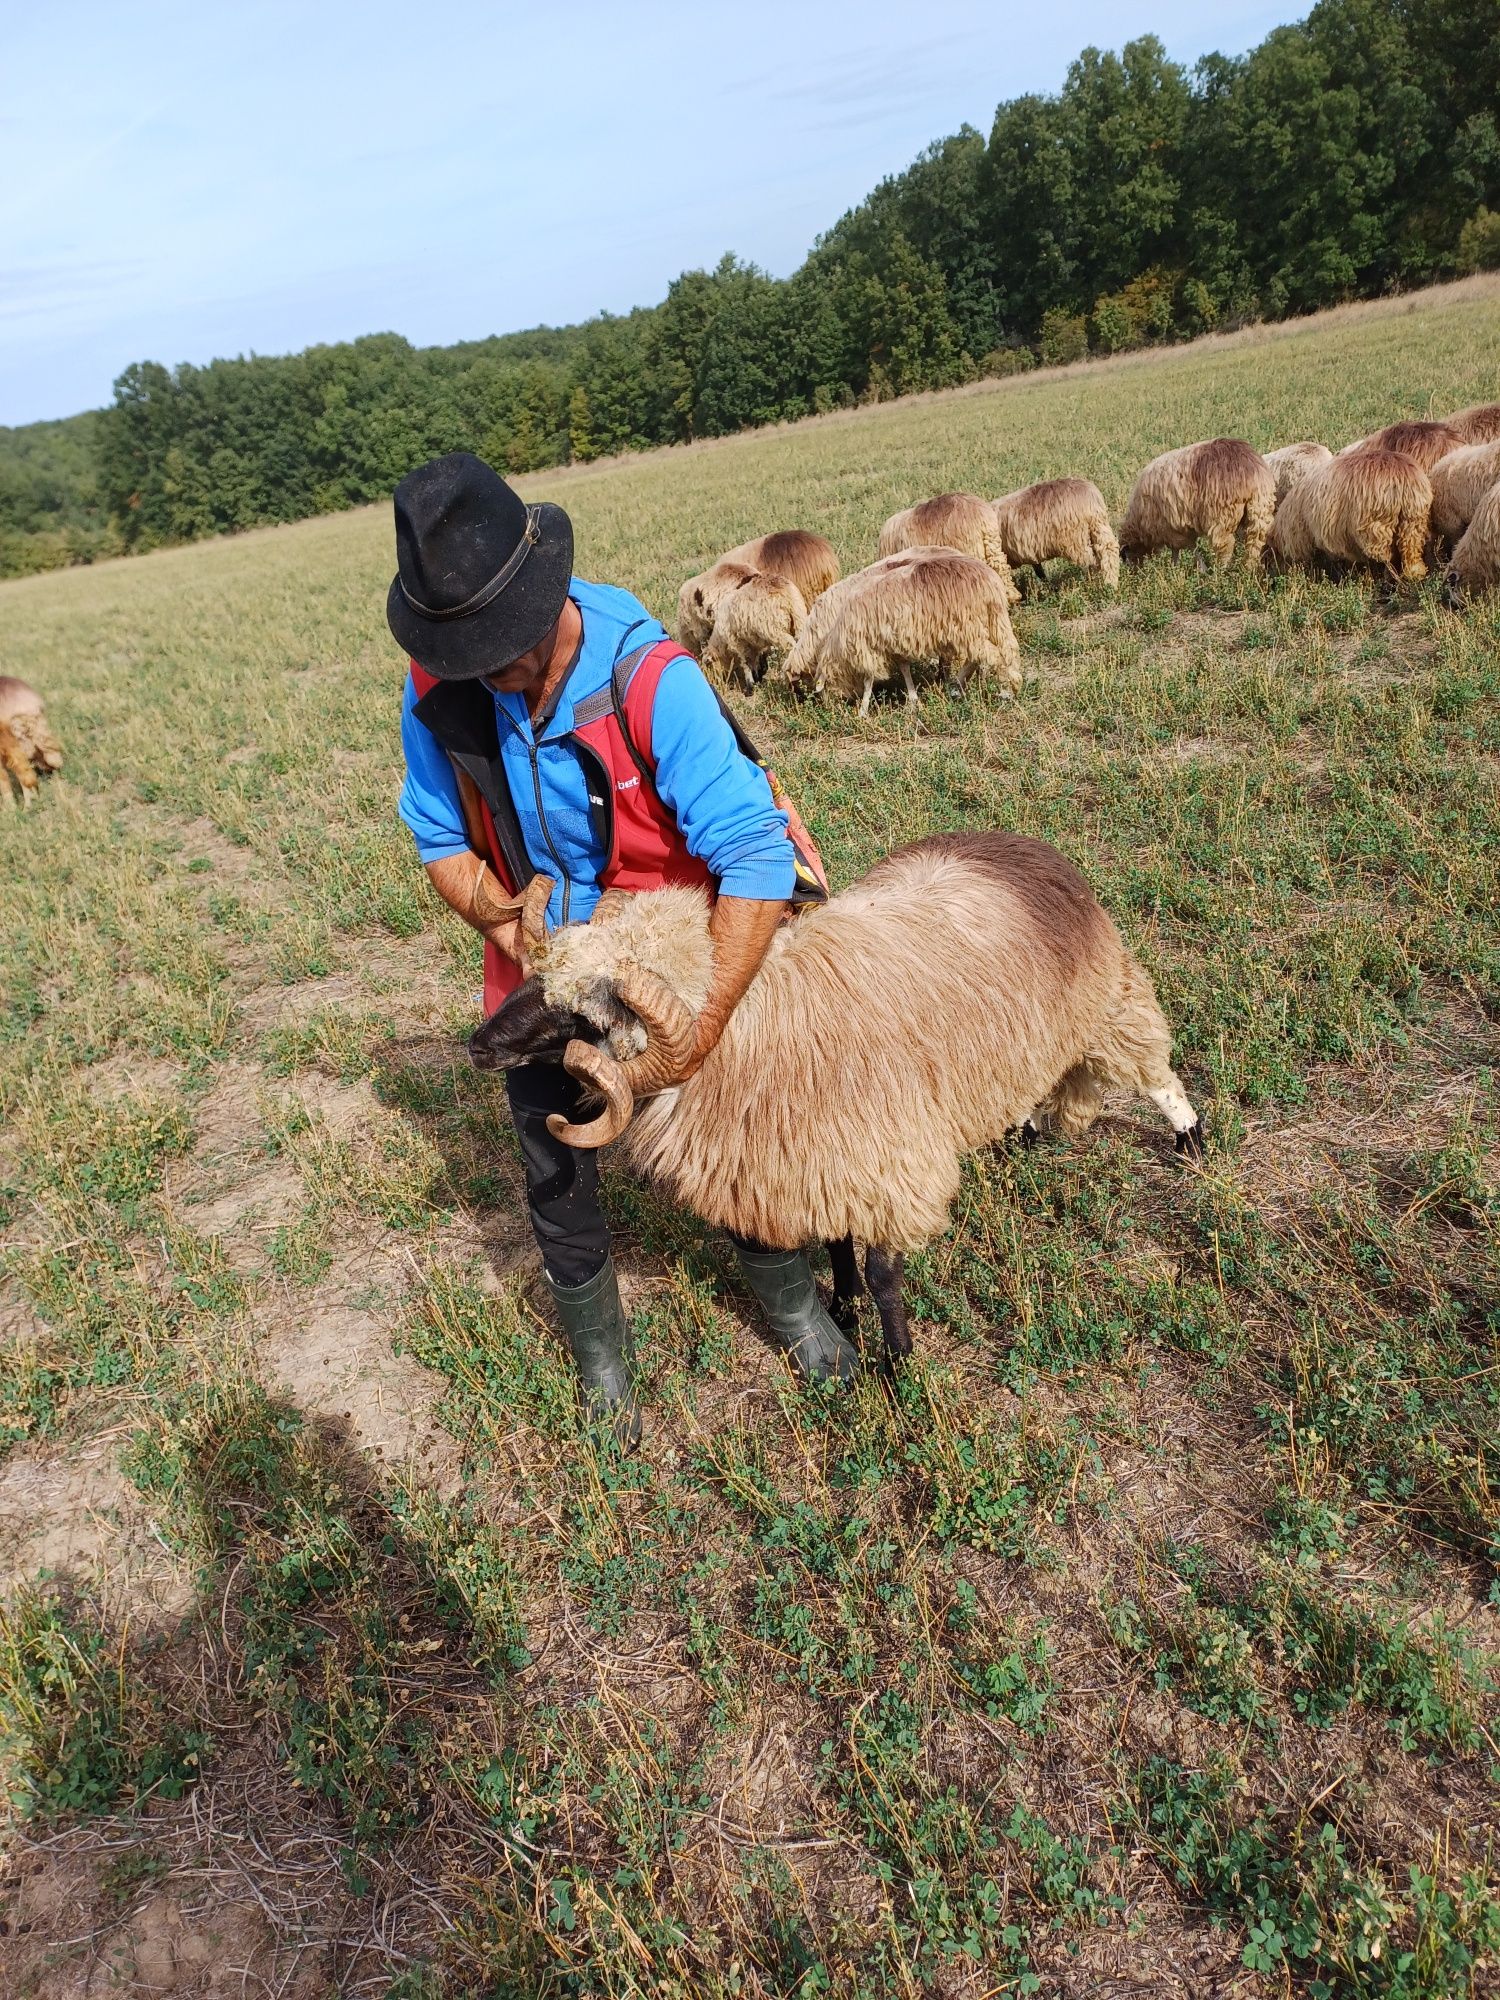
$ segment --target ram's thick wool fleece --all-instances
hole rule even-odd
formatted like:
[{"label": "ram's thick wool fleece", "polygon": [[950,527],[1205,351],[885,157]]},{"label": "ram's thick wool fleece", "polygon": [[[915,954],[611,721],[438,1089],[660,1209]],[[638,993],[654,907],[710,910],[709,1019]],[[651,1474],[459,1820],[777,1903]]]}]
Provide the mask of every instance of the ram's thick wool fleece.
[{"label": "ram's thick wool fleece", "polygon": [[1242,439],[1218,438],[1164,452],[1147,464],[1135,481],[1118,535],[1122,556],[1139,557],[1161,550],[1185,550],[1203,540],[1221,566],[1231,561],[1237,538],[1242,538],[1245,560],[1252,565],[1260,560],[1276,507],[1276,478],[1263,457]]},{"label": "ram's thick wool fleece", "polygon": [[[1149,1095],[1180,1133],[1193,1128],[1196,1116],[1171,1066],[1171,1036],[1149,980],[1078,870],[1045,843],[997,831],[937,835],[891,854],[852,887],[786,926],[701,1070],[681,1086],[640,1102],[621,1142],[631,1164],[708,1222],[782,1248],[849,1236],[893,1250],[914,1250],[946,1227],[965,1152],[998,1139],[1033,1114],[1069,1133],[1088,1127],[1110,1085]],[[607,922],[555,932],[538,967],[549,1002],[610,1024],[609,970],[629,961],[657,974],[696,1012],[708,981],[707,902],[698,891],[667,890],[625,899]],[[627,1058],[635,1049],[626,1035],[614,1053]]]},{"label": "ram's thick wool fleece", "polygon": [[1012,582],[1009,565],[992,504],[969,492],[948,492],[916,504],[889,517],[878,533],[878,556],[882,558],[915,548],[940,547],[957,550],[991,566],[1005,583],[1008,603],[1019,603],[1019,593]]},{"label": "ram's thick wool fleece", "polygon": [[1425,555],[1432,501],[1432,486],[1423,468],[1405,454],[1369,448],[1341,454],[1310,473],[1291,489],[1277,512],[1269,543],[1270,555],[1281,564],[1310,566],[1331,563],[1369,564],[1386,569],[1398,577],[1417,581],[1427,574]]},{"label": "ram's thick wool fleece", "polygon": [[681,644],[700,657],[713,629],[715,610],[723,595],[756,571],[783,577],[794,584],[807,607],[840,576],[839,561],[830,541],[817,533],[793,529],[764,535],[724,552],[708,569],[686,580],[679,590],[677,636]]},{"label": "ram's thick wool fleece", "polygon": [[1301,440],[1278,448],[1263,455],[1276,480],[1275,500],[1278,507],[1289,491],[1309,472],[1327,464],[1334,455],[1327,445],[1311,440]]},{"label": "ram's thick wool fleece", "polygon": [[1500,479],[1500,436],[1493,441],[1460,446],[1443,457],[1431,472],[1433,498],[1431,522],[1432,535],[1443,544],[1455,544],[1464,534],[1482,498]]},{"label": "ram's thick wool fleece", "polygon": [[1052,559],[1065,559],[1086,570],[1096,570],[1109,589],[1116,589],[1119,581],[1119,546],[1099,489],[1087,479],[1071,477],[1038,482],[1003,495],[991,504],[1004,552],[1011,566],[1040,565]]},{"label": "ram's thick wool fleece", "polygon": [[813,608],[784,666],[790,684],[859,701],[864,712],[875,685],[902,675],[913,695],[915,669],[932,666],[962,687],[973,672],[992,677],[1011,694],[1021,687],[1019,649],[1009,617],[1007,582],[990,565],[952,549],[919,547],[886,557],[832,588]]}]

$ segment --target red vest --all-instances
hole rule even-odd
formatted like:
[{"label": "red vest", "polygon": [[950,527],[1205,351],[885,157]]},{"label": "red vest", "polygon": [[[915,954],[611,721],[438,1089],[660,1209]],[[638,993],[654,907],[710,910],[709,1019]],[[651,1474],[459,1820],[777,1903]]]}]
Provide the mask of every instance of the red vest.
[{"label": "red vest", "polygon": [[[571,734],[605,768],[611,787],[608,854],[597,880],[601,889],[615,887],[631,892],[673,885],[701,885],[713,892],[713,879],[705,863],[690,853],[674,818],[655,790],[651,719],[661,673],[683,650],[670,640],[661,640],[642,652],[619,701],[630,737],[627,741],[608,689],[580,704]],[[517,964],[486,940],[484,955],[484,1005],[487,1016],[522,982]],[[490,807],[475,793],[488,844],[487,859],[508,895],[518,894],[525,884],[514,882],[504,862]],[[806,874],[809,854],[814,878],[827,890],[820,860],[800,821],[793,821],[800,877]],[[410,673],[419,699],[439,683],[413,660]],[[777,806],[788,809],[773,776],[768,774]]]}]

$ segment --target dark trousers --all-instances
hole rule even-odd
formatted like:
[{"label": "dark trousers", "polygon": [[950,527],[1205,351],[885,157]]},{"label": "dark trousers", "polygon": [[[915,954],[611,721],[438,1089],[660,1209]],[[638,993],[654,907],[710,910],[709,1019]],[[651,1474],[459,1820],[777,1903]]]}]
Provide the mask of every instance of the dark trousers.
[{"label": "dark trousers", "polygon": [[[519,1066],[507,1072],[507,1093],[521,1152],[530,1217],[548,1278],[565,1289],[580,1286],[596,1275],[610,1252],[609,1230],[599,1200],[598,1154],[565,1145],[547,1130],[547,1115],[559,1111],[572,1122],[588,1117],[582,1108],[586,1088],[557,1063]],[[757,1243],[736,1237],[732,1240],[751,1252],[763,1248]]]}]

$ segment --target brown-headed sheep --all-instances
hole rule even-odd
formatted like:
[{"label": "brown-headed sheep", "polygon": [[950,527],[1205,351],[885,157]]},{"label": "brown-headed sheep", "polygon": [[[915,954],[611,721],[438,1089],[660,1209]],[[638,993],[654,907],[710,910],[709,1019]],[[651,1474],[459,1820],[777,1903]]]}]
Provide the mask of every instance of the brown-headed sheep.
[{"label": "brown-headed sheep", "polygon": [[[26,682],[13,676],[0,676],[0,769],[10,774],[19,785],[22,802],[29,804],[38,791],[38,774],[60,770],[63,759],[61,746],[47,721],[41,696]],[[7,803],[13,799],[8,781],[1,777]]]},{"label": "brown-headed sheep", "polygon": [[910,1351],[901,1293],[902,1259],[948,1226],[964,1156],[1033,1118],[1071,1135],[1091,1125],[1109,1088],[1145,1095],[1172,1124],[1180,1154],[1200,1152],[1203,1128],[1171,1063],[1171,1034],[1149,978],[1077,869],[1051,846],[1003,831],[934,835],[890,854],[856,884],[779,930],[768,956],[703,1065],[684,1083],[670,1086],[708,990],[713,957],[703,892],[670,888],[617,899],[606,920],[554,931],[536,950],[531,977],[470,1039],[472,1058],[485,1069],[558,1059],[597,1089],[605,1108],[589,1126],[548,1121],[565,1143],[593,1149],[623,1135],[628,1162],[709,1223],[774,1247],[797,1248],[821,1239],[834,1251],[835,1315],[848,1325],[859,1286],[853,1243],[863,1242],[889,1360]]},{"label": "brown-headed sheep", "polygon": [[1003,579],[1009,604],[1019,602],[992,505],[972,493],[950,492],[916,504],[890,517],[882,526],[878,540],[878,556],[884,558],[912,548],[943,547],[956,550],[988,564]]},{"label": "brown-headed sheep", "polygon": [[1322,566],[1365,563],[1386,569],[1395,577],[1415,581],[1426,575],[1425,554],[1433,492],[1425,470],[1405,454],[1371,449],[1339,455],[1294,486],[1277,511],[1268,549],[1272,559],[1281,564]]},{"label": "brown-headed sheep", "polygon": [[913,668],[933,665],[961,689],[974,671],[994,676],[1008,694],[1018,691],[1021,681],[1019,650],[1011,624],[1005,583],[991,566],[950,548],[920,548],[904,550],[839,583],[834,602],[815,605],[784,667],[790,685],[859,701],[861,715],[867,714],[875,684],[900,676],[912,706],[918,703]]},{"label": "brown-headed sheep", "polygon": [[1276,505],[1280,505],[1286,494],[1307,472],[1329,462],[1334,455],[1328,447],[1315,441],[1305,439],[1263,454],[1276,479]]},{"label": "brown-headed sheep", "polygon": [[1013,570],[1025,565],[1044,578],[1044,562],[1056,558],[1065,559],[1085,570],[1095,570],[1109,589],[1117,588],[1119,578],[1119,547],[1098,487],[1083,478],[1062,478],[1038,482],[1003,495],[992,504],[1003,549]]},{"label": "brown-headed sheep", "polygon": [[1343,448],[1339,455],[1344,456],[1371,451],[1394,451],[1412,459],[1426,472],[1430,472],[1442,457],[1465,441],[1455,429],[1445,422],[1430,420],[1404,420],[1392,424]]},{"label": "brown-headed sheep", "polygon": [[677,637],[693,654],[700,654],[712,631],[714,607],[724,591],[744,578],[721,575],[726,569],[782,575],[795,585],[807,607],[840,576],[838,560],[832,545],[822,536],[806,530],[784,530],[763,536],[727,551],[703,572],[685,582],[679,591]]},{"label": "brown-headed sheep", "polygon": [[1141,471],[1132,490],[1118,537],[1122,557],[1133,560],[1159,550],[1183,551],[1205,541],[1218,564],[1228,564],[1241,537],[1246,561],[1259,562],[1275,510],[1275,476],[1260,454],[1241,439],[1219,438],[1174,449],[1158,456]]},{"label": "brown-headed sheep", "polygon": [[1482,443],[1500,440],[1500,402],[1472,406],[1451,416],[1445,420],[1449,429],[1456,433],[1467,443]]},{"label": "brown-headed sheep", "polygon": [[718,597],[712,630],[702,654],[702,665],[720,681],[736,675],[746,692],[752,691],[765,670],[770,654],[788,655],[807,619],[806,607],[797,586],[784,576],[756,571]]},{"label": "brown-headed sheep", "polygon": [[1454,550],[1445,574],[1446,593],[1451,604],[1457,604],[1465,597],[1500,589],[1500,481],[1482,496],[1462,537]]},{"label": "brown-headed sheep", "polygon": [[1491,442],[1461,446],[1444,456],[1430,474],[1433,493],[1431,524],[1434,540],[1445,545],[1454,545],[1465,531],[1481,498],[1500,478],[1500,437]]}]

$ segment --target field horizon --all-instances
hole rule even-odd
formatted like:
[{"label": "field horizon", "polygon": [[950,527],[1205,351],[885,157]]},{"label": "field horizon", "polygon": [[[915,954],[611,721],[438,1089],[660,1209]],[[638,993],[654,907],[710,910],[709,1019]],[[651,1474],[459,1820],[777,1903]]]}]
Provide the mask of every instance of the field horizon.
[{"label": "field horizon", "polygon": [[[1271,1996],[1478,2000],[1497,1979],[1500,1599],[1500,604],[1450,611],[1440,593],[1148,561],[1112,597],[1063,566],[1018,609],[1022,695],[878,703],[866,719],[766,687],[738,705],[845,884],[900,841],[959,825],[1003,825],[1050,840],[1081,865],[1157,983],[1210,1146],[1185,1169],[1149,1108],[1116,1102],[1086,1138],[974,1156],[948,1233],[912,1263],[915,1356],[896,1393],[800,1394],[761,1339],[724,1242],[611,1167],[606,1190],[645,1380],[646,1444],[626,1460],[581,1425],[543,1299],[501,1090],[466,1063],[479,953],[432,897],[396,816],[402,662],[384,629],[390,515],[382,505],[0,584],[2,664],[44,691],[68,764],[6,828],[0,958],[0,1770],[11,1811],[0,1868],[0,1989],[20,2000],[80,2000],[109,1990],[305,2000],[522,2000],[522,1996]],[[924,494],[1081,472],[1118,515],[1135,470],[1166,446],[1216,434],[1330,442],[1500,394],[1500,276],[1152,350],[518,479],[574,515],[580,574],[626,585],[668,618],[681,580],[724,546],[776,526],[819,527],[849,568],[872,558],[881,519]]]}]

